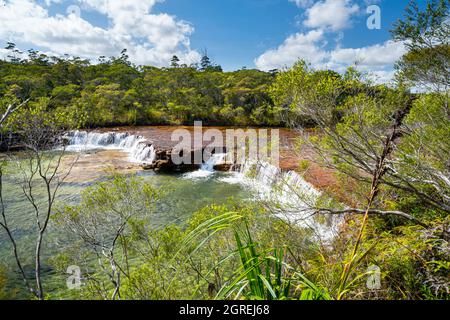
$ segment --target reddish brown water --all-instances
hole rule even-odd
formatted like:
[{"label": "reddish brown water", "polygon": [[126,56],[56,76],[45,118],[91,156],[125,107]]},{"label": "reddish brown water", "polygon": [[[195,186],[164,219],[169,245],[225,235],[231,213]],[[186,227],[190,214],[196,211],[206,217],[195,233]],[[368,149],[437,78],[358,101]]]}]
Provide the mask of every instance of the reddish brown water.
[{"label": "reddish brown water", "polygon": [[[322,167],[316,163],[314,155],[311,149],[304,145],[300,148],[298,144],[302,134],[294,130],[283,128],[278,128],[280,139],[280,166],[282,170],[293,170],[303,175],[305,179],[317,188],[321,190],[326,190],[334,194],[343,201],[347,202],[351,202],[345,189],[338,182],[332,171]],[[140,166],[129,162],[126,153],[120,151],[106,150],[101,151],[96,151],[81,157],[75,166],[71,175],[71,179],[79,181],[85,179],[96,178],[100,177],[110,170],[117,170],[121,172],[136,172],[142,170]],[[158,149],[172,149],[178,142],[172,140],[172,133],[176,130],[183,129],[189,131],[193,137],[194,127],[190,126],[142,126],[140,127],[129,127],[105,128],[94,130],[100,132],[127,132],[131,134],[143,136]],[[221,131],[225,138],[227,129],[234,129],[230,127],[203,127],[203,132],[209,129],[216,129]],[[307,169],[300,169],[300,163],[306,161],[308,164]],[[208,140],[204,145],[210,144]],[[270,128],[269,130],[269,140],[270,138]]]}]

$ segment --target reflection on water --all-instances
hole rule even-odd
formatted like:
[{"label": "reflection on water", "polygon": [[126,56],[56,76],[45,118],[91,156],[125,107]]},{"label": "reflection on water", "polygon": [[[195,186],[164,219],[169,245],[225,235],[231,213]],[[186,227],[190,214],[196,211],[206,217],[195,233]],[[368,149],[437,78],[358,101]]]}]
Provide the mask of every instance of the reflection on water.
[{"label": "reflection on water", "polygon": [[[157,207],[157,213],[153,214],[150,222],[153,226],[158,227],[172,223],[182,224],[195,212],[210,204],[221,204],[227,202],[230,197],[239,200],[250,199],[250,194],[238,185],[232,185],[219,180],[228,174],[208,171],[210,179],[188,179],[180,174],[155,174],[151,172],[141,170],[140,166],[129,162],[127,153],[119,150],[90,150],[81,154],[69,153],[63,157],[62,166],[63,170],[69,169],[73,162],[77,161],[73,167],[70,174],[58,193],[57,206],[75,204],[80,200],[80,194],[86,187],[105,180],[114,171],[126,174],[137,174],[145,181],[164,190],[166,194],[159,203]],[[16,239],[21,257],[24,257],[25,268],[32,279],[32,262],[37,233],[33,209],[23,193],[20,175],[15,164],[11,162],[7,167],[3,180],[3,192],[5,204],[5,211],[8,217],[10,226]],[[43,255],[43,271],[46,284],[51,283],[52,288],[64,288],[65,282],[55,275],[46,261],[57,253],[63,251],[69,239],[51,223],[44,242]],[[8,269],[15,270],[11,248],[3,229],[0,233],[0,258],[2,262],[8,265]],[[36,184],[34,198],[39,199],[40,205],[45,205],[46,196],[43,184]],[[17,278],[14,285],[21,286],[21,281]]]},{"label": "reflection on water", "polygon": [[[75,204],[80,200],[80,193],[87,187],[97,182],[105,181],[112,172],[118,172],[124,174],[135,174],[155,186],[164,190],[165,195],[158,204],[156,214],[152,214],[149,223],[155,227],[159,227],[172,223],[183,224],[195,212],[209,205],[226,203],[231,197],[239,202],[261,198],[273,198],[272,192],[275,185],[283,179],[289,181],[291,186],[298,187],[310,195],[311,201],[315,200],[319,193],[301,177],[293,172],[283,173],[278,168],[255,166],[249,163],[241,168],[241,172],[227,173],[214,172],[214,165],[223,160],[224,155],[216,154],[197,171],[186,174],[157,174],[142,170],[139,164],[130,160],[130,154],[136,158],[152,156],[153,149],[146,149],[147,144],[141,145],[144,140],[152,136],[159,146],[169,145],[171,129],[165,128],[134,128],[133,135],[124,133],[123,129],[111,134],[105,132],[88,135],[80,134],[73,137],[76,146],[90,146],[82,149],[74,149],[63,157],[62,169],[67,170],[74,164],[69,175],[59,191],[57,206]],[[31,266],[36,238],[35,219],[32,208],[21,190],[20,176],[12,163],[4,177],[4,196],[6,212],[15,238],[17,239],[20,255],[25,258],[26,269],[32,279]],[[44,242],[43,255],[45,283],[55,290],[64,289],[66,280],[55,274],[46,261],[56,253],[63,252],[69,241],[68,237],[51,223]],[[297,166],[299,159],[292,151],[292,140],[296,137],[291,131],[283,130],[281,135],[282,141],[282,170],[292,170]],[[0,260],[8,264],[11,270],[15,270],[10,247],[4,232],[0,232]],[[297,198],[292,196],[291,190],[282,189],[277,201],[290,203],[294,201],[295,206],[302,202]],[[36,189],[35,198],[45,202],[45,191],[42,184]],[[329,233],[334,230],[326,225],[320,232]],[[19,288],[21,284],[16,274],[16,284]],[[101,147],[112,144],[116,147]],[[95,145],[102,148],[95,150]]]}]

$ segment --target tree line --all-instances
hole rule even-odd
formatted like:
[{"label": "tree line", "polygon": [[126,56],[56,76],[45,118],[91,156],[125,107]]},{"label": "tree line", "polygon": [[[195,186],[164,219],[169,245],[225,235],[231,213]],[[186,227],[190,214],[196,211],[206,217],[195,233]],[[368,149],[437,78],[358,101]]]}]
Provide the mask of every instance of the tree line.
[{"label": "tree line", "polygon": [[[61,267],[62,274],[67,265],[86,257],[86,285],[76,298],[113,299],[241,299],[448,299],[450,291],[449,274],[450,151],[449,68],[450,55],[449,0],[431,1],[423,11],[413,1],[393,31],[393,38],[407,44],[408,51],[397,64],[397,87],[375,85],[351,67],[343,74],[315,69],[303,61],[275,75],[253,70],[224,73],[205,58],[202,66],[180,66],[178,59],[172,59],[172,67],[165,69],[131,66],[126,54],[95,65],[74,58],[48,62],[46,57],[36,56],[35,63],[18,59],[2,63],[2,70],[20,70],[7,85],[11,71],[2,78],[4,111],[0,124],[21,133],[29,152],[29,167],[21,183],[35,214],[38,233],[33,277],[25,273],[10,227],[7,212],[0,196],[0,226],[8,234],[19,273],[30,293],[40,300],[47,296],[41,282],[41,246],[49,218],[81,242],[55,260],[55,268]],[[291,209],[296,213],[304,210],[322,220],[328,215],[346,215],[344,230],[326,245],[312,241],[307,229],[279,218],[280,205],[276,203],[243,203],[207,207],[196,214],[183,226],[168,225],[156,231],[147,223],[162,192],[132,177],[115,176],[86,190],[79,204],[54,209],[55,196],[66,175],[58,167],[63,153],[56,155],[56,165],[51,166],[46,151],[59,142],[48,138],[47,134],[58,137],[63,130],[74,125],[112,125],[132,109],[115,108],[129,95],[131,105],[138,107],[141,100],[156,118],[189,119],[193,112],[202,119],[212,119],[214,114],[201,113],[221,101],[234,101],[223,92],[235,92],[237,87],[254,93],[258,84],[266,100],[251,100],[266,112],[274,112],[284,124],[299,130],[314,125],[318,134],[302,131],[300,147],[307,146],[315,153],[314,161],[332,170],[341,188],[351,196],[351,203],[341,204],[333,190],[324,190],[318,199],[311,200],[299,190],[292,193],[299,206]],[[380,266],[382,287],[376,290],[367,290],[367,266]],[[36,178],[46,186],[48,203],[39,208],[31,194]],[[60,88],[70,86],[79,96],[64,98],[63,89],[54,90],[57,77],[61,77]],[[241,117],[231,124],[235,125],[253,115],[242,107],[247,118]],[[198,101],[197,105],[167,103],[171,101]],[[142,115],[137,108],[130,118],[136,121]],[[411,95],[411,88],[422,89],[424,93]],[[139,263],[135,266],[128,257],[139,257]],[[42,71],[64,68],[52,75]],[[0,166],[0,195],[3,172]],[[230,102],[231,110],[240,109]],[[12,52],[12,59],[20,54]]]},{"label": "tree line", "polygon": [[22,54],[12,42],[5,47],[9,51],[8,58],[0,62],[0,98],[3,107],[12,101],[30,99],[31,104],[45,105],[49,112],[62,112],[83,127],[95,127],[125,125],[171,125],[192,124],[194,120],[203,120],[206,125],[275,126],[281,125],[282,121],[269,96],[268,89],[274,80],[274,73],[244,69],[232,72],[223,72],[219,65],[215,65],[205,53],[200,63],[191,65],[180,64],[178,57],[174,56],[168,68],[160,68],[149,66],[136,66],[130,62],[125,49],[119,57],[100,57],[98,63],[93,64],[89,61],[78,58],[64,57],[50,57],[32,50],[22,59]]}]

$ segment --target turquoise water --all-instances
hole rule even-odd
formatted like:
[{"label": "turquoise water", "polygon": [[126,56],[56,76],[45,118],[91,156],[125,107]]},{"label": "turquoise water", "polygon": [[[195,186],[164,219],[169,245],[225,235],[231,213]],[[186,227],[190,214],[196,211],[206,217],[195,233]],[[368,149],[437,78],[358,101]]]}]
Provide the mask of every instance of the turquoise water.
[{"label": "turquoise water", "polygon": [[[156,227],[172,223],[183,224],[192,214],[208,205],[227,203],[231,198],[241,201],[251,198],[251,194],[238,184],[230,184],[220,180],[231,174],[215,172],[197,175],[167,174],[156,174],[152,172],[139,171],[135,173],[145,181],[157,187],[164,188],[166,195],[158,204],[156,214],[152,214],[151,223]],[[18,245],[20,255],[23,259],[26,271],[32,275],[32,265],[36,235],[35,219],[32,207],[23,193],[20,176],[14,166],[9,167],[3,178],[3,195],[6,215]],[[51,288],[65,288],[65,283],[56,274],[48,262],[49,258],[62,251],[69,240],[67,236],[51,223],[44,240],[43,254],[43,269],[44,283],[51,283]],[[63,184],[58,194],[56,206],[71,204],[76,204],[80,199],[80,192],[87,187],[106,179],[102,177],[83,182],[68,182]],[[7,267],[7,274],[11,281],[8,283],[13,287],[22,287],[21,281],[15,272],[16,268],[11,249],[5,232],[0,229],[0,258],[1,264]],[[35,198],[44,201],[45,197],[44,189],[42,184],[37,184]],[[19,293],[20,298],[23,293]]]}]

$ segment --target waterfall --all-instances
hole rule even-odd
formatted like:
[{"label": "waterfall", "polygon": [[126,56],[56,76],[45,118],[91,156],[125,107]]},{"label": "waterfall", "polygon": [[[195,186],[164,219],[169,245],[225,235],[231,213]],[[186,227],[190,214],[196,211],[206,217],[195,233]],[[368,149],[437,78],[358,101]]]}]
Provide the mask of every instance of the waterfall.
[{"label": "waterfall", "polygon": [[126,152],[130,155],[130,159],[135,162],[142,162],[151,163],[155,161],[156,157],[156,153],[154,147],[147,144],[145,138],[141,136],[131,135],[128,133],[108,132],[104,133],[80,131],[75,131],[67,133],[66,137],[68,142],[67,150],[78,152],[99,149],[111,149],[122,150]]},{"label": "waterfall", "polygon": [[213,154],[206,162],[202,164],[201,169],[201,170],[213,172],[214,170],[214,166],[215,166],[224,162],[227,155],[228,154]]},{"label": "waterfall", "polygon": [[227,154],[217,153],[219,154],[212,154],[208,160],[202,164],[199,170],[185,174],[182,176],[186,179],[196,180],[208,178],[214,175],[215,172],[214,167],[219,164],[223,164],[226,160]]},{"label": "waterfall", "polygon": [[284,172],[280,169],[266,162],[255,161],[247,160],[227,177],[219,178],[224,182],[243,185],[244,187],[254,191],[256,199],[268,203],[275,215],[285,220],[308,229],[316,239],[325,241],[333,239],[338,232],[342,219],[336,216],[326,216],[325,219],[318,219],[309,208],[314,207],[321,196],[321,192],[316,189],[300,175],[294,171],[290,171]]},{"label": "waterfall", "polygon": [[310,184],[303,179],[299,174],[294,171],[283,172],[282,170],[266,162],[247,161],[242,165],[241,165],[238,171],[239,176],[245,183],[253,185],[265,198],[269,198],[288,205],[293,204],[297,205],[300,203],[306,205],[308,205],[320,197],[321,193]]}]

